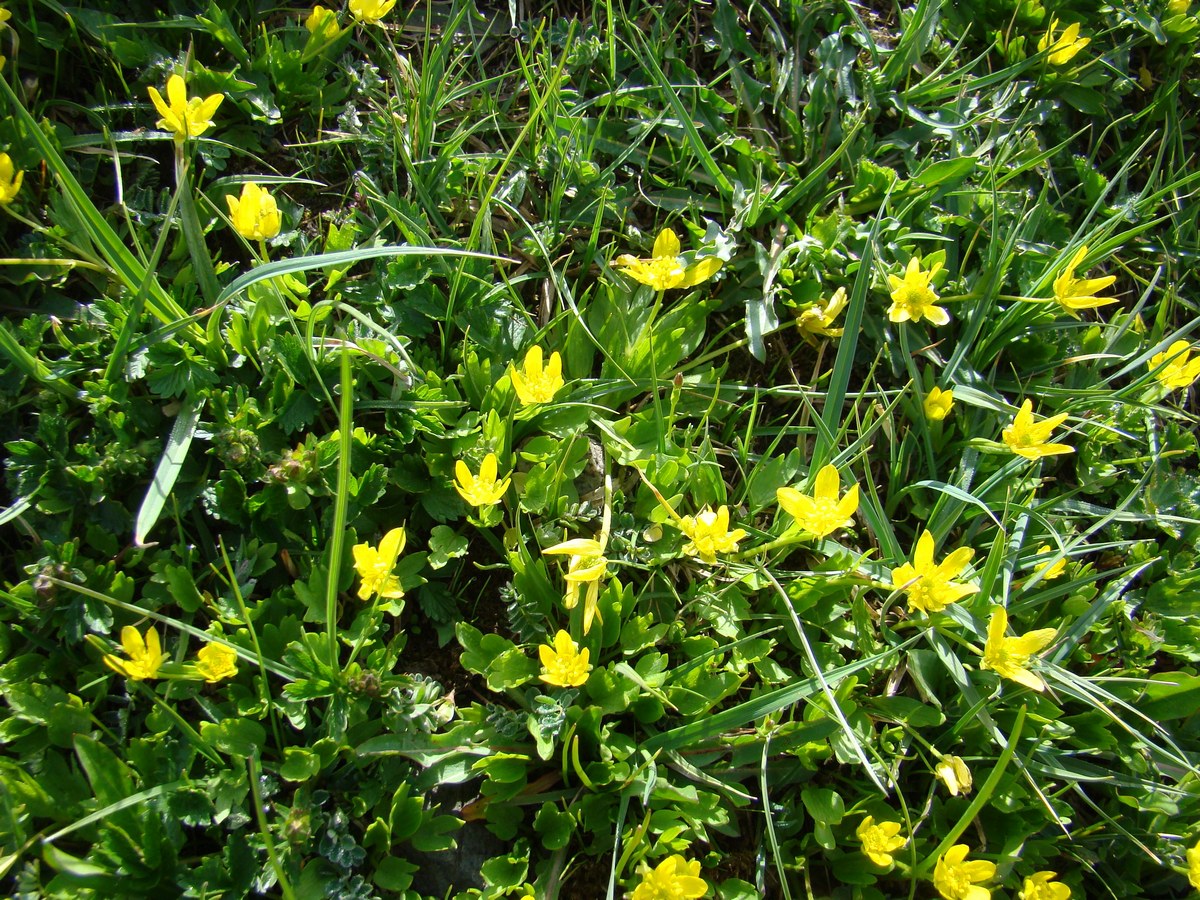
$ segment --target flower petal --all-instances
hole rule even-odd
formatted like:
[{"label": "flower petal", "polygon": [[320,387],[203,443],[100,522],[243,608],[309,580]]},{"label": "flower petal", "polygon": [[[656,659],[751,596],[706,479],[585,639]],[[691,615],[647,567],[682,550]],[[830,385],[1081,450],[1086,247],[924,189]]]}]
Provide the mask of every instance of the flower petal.
[{"label": "flower petal", "polygon": [[675,233],[669,228],[664,228],[657,237],[654,244],[652,252],[653,257],[658,258],[669,258],[678,256],[680,249],[680,243]]}]

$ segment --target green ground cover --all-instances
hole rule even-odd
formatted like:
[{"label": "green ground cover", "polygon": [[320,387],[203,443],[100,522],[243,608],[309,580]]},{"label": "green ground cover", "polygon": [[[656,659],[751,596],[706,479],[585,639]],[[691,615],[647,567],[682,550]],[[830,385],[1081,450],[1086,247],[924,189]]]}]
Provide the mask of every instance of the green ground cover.
[{"label": "green ground cover", "polygon": [[0,892],[16,897],[797,898],[1179,897],[1200,886],[1200,491],[1192,384],[1196,379],[1200,8],[1182,1],[742,2],[412,3],[351,0],[347,9],[269,3],[23,2],[0,13],[0,297],[0,435],[5,447],[0,519]]}]

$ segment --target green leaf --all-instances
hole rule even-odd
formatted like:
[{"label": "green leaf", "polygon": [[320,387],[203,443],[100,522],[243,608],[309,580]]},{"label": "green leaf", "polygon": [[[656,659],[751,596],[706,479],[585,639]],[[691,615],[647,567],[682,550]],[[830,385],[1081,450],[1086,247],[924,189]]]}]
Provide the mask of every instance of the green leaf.
[{"label": "green leaf", "polygon": [[543,845],[547,850],[557,850],[567,846],[575,829],[575,819],[571,814],[560,810],[554,803],[548,801],[543,804],[534,820],[534,829],[541,837]]},{"label": "green leaf", "polygon": [[419,866],[399,857],[389,855],[384,857],[376,868],[373,878],[376,885],[386,890],[401,893],[406,892],[411,885],[414,875],[420,870]]},{"label": "green leaf", "polygon": [[929,165],[915,176],[915,180],[927,187],[936,187],[944,184],[949,187],[960,182],[973,172],[976,166],[976,161],[974,157],[967,156],[953,159],[943,160]]},{"label": "green leaf", "polygon": [[74,743],[75,750],[98,802],[105,805],[115,804],[124,799],[133,792],[132,776],[127,766],[109,750],[90,737],[80,734],[75,736]]},{"label": "green leaf", "polygon": [[833,825],[839,824],[845,816],[845,805],[841,796],[836,792],[830,789],[820,788],[806,788],[801,793],[801,799],[806,809],[815,821]]},{"label": "green leaf", "polygon": [[201,399],[186,399],[176,418],[154,476],[139,510],[135,525],[134,542],[138,547],[146,546],[145,537],[157,522],[183,465],[195,433],[205,401]]},{"label": "green leaf", "polygon": [[442,568],[451,560],[465,555],[468,547],[468,539],[464,536],[460,535],[451,527],[444,525],[437,525],[432,529],[428,543],[429,553],[427,560],[430,567],[435,570]]},{"label": "green leaf", "polygon": [[284,749],[284,761],[279,770],[280,777],[288,781],[299,782],[307,781],[319,773],[321,768],[321,760],[319,755],[305,748],[299,747],[289,747]]},{"label": "green leaf", "polygon": [[204,741],[218,750],[231,756],[241,758],[255,756],[260,753],[266,738],[265,729],[258,723],[252,720],[243,718],[229,718],[219,723],[205,722],[200,725],[200,734]]},{"label": "green leaf", "polygon": [[42,857],[47,865],[59,872],[66,884],[76,888],[85,888],[102,892],[110,896],[118,896],[123,879],[107,869],[67,853],[46,842],[42,847]]}]

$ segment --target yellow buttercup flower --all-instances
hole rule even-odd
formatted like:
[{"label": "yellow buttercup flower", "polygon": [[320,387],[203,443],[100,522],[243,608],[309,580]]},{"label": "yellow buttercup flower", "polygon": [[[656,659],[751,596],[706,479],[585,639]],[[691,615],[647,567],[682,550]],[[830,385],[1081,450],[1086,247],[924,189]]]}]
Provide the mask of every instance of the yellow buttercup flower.
[{"label": "yellow buttercup flower", "polygon": [[800,312],[797,323],[803,338],[811,344],[816,345],[818,336],[827,337],[840,337],[844,330],[832,327],[834,321],[844,308],[848,300],[845,288],[839,287],[825,306],[818,303],[808,307]]},{"label": "yellow buttercup flower", "polygon": [[[1200,354],[1191,359],[1192,348],[1187,341],[1180,340],[1172,343],[1168,349],[1152,356],[1147,364],[1157,380],[1167,390],[1186,389],[1200,377]],[[0,153],[0,177],[4,175],[6,155]],[[5,202],[1,195],[0,202]]]},{"label": "yellow buttercup flower", "polygon": [[866,816],[856,830],[856,834],[862,845],[863,853],[876,865],[883,867],[893,865],[893,852],[902,848],[909,842],[907,838],[900,836],[901,826],[899,822],[887,821],[875,823],[872,816]]},{"label": "yellow buttercup flower", "polygon": [[969,845],[959,844],[951,847],[936,862],[933,880],[936,888],[941,896],[947,900],[990,900],[991,893],[989,889],[978,886],[978,882],[988,881],[994,877],[996,872],[996,864],[980,860],[967,862],[965,858],[970,850]]},{"label": "yellow buttercup flower", "polygon": [[607,572],[608,559],[604,555],[604,547],[599,541],[592,539],[572,539],[544,549],[542,554],[555,555],[569,555],[568,570],[565,576],[568,586],[564,601],[565,609],[572,609],[577,605],[582,587],[586,585],[586,592],[583,619],[583,629],[585,636],[590,629],[593,619],[603,621],[598,608],[598,602],[600,582]]},{"label": "yellow buttercup flower", "polygon": [[527,352],[520,371],[510,364],[510,379],[520,401],[525,406],[551,402],[556,394],[564,385],[561,356],[557,351],[551,353],[548,361],[543,367],[543,352],[541,346],[535,345]]},{"label": "yellow buttercup flower", "polygon": [[121,645],[128,659],[122,659],[111,654],[104,654],[103,661],[108,667],[134,681],[139,681],[156,678],[161,666],[170,656],[162,651],[160,640],[156,630],[152,627],[148,628],[144,638],[134,626],[124,626],[121,632]]},{"label": "yellow buttercup flower", "polygon": [[823,467],[816,476],[813,496],[807,496],[790,487],[777,488],[777,500],[780,506],[793,517],[800,529],[822,539],[840,528],[849,527],[853,524],[852,517],[859,506],[859,487],[854,483],[839,500],[837,495],[840,482],[838,470],[834,465],[830,464]]},{"label": "yellow buttercup flower", "polygon": [[689,515],[681,517],[677,525],[690,541],[683,548],[684,555],[697,556],[705,563],[715,563],[717,554],[736,552],[738,543],[747,536],[747,532],[742,529],[729,530],[730,513],[727,506],[721,505],[715,513],[707,506],[694,517]]},{"label": "yellow buttercup flower", "polygon": [[358,596],[363,601],[369,600],[374,594],[386,599],[397,599],[404,596],[404,592],[397,577],[393,573],[396,562],[406,543],[406,534],[403,526],[392,529],[384,535],[377,549],[366,543],[357,544],[352,549],[356,569],[361,579]]},{"label": "yellow buttercup flower", "polygon": [[923,410],[926,417],[932,421],[942,421],[947,418],[953,407],[954,400],[953,389],[944,391],[935,385],[926,396],[923,402]]},{"label": "yellow buttercup flower", "polygon": [[616,259],[614,265],[623,268],[630,277],[639,282],[650,286],[656,291],[691,287],[710,279],[722,267],[722,260],[715,257],[708,257],[699,260],[690,266],[685,266],[684,261],[680,256],[680,243],[673,230],[666,228],[659,233],[654,244],[651,259],[639,259],[625,253]]},{"label": "yellow buttercup flower", "polygon": [[979,591],[977,586],[954,581],[972,559],[975,550],[968,548],[957,548],[940,564],[934,563],[934,538],[926,529],[918,540],[913,553],[913,563],[906,562],[892,571],[892,589],[907,591],[909,607],[927,613],[939,612],[950,604]]},{"label": "yellow buttercup flower", "polygon": [[236,231],[248,240],[263,240],[273,238],[279,233],[281,226],[281,216],[275,199],[269,191],[250,181],[243,185],[240,199],[227,194],[226,199],[230,212],[231,220]]},{"label": "yellow buttercup flower", "polygon": [[0,205],[7,205],[13,202],[18,194],[23,181],[24,171],[16,170],[11,158],[8,153],[0,153]]},{"label": "yellow buttercup flower", "polygon": [[237,672],[236,662],[237,654],[233,649],[223,644],[209,642],[197,652],[196,670],[208,683],[216,683],[223,679],[235,676]]},{"label": "yellow buttercup flower", "polygon": [[1004,607],[997,606],[993,610],[989,625],[987,638],[980,665],[981,669],[989,669],[1004,677],[1039,692],[1045,690],[1045,684],[1040,677],[1028,669],[1030,658],[1050,644],[1056,635],[1056,630],[1052,628],[1040,629],[1021,636],[1007,637],[1007,614]]},{"label": "yellow buttercup flower", "polygon": [[1052,430],[1066,421],[1068,415],[1064,413],[1050,417],[1039,422],[1035,422],[1032,411],[1032,400],[1026,399],[1016,414],[1012,423],[1002,431],[1002,439],[1012,452],[1031,460],[1035,460],[1048,456],[1064,454],[1075,452],[1069,445],[1048,442]]},{"label": "yellow buttercup flower", "polygon": [[[1052,580],[1061,576],[1065,570],[1066,564],[1066,558],[1064,557],[1053,564],[1045,563],[1038,565],[1035,569],[1035,573],[1040,573],[1043,580]],[[1043,544],[1036,550],[1039,555],[1052,552],[1053,548],[1050,544]]]},{"label": "yellow buttercup flower", "polygon": [[488,453],[483,459],[478,476],[472,474],[464,460],[458,460],[455,467],[456,475],[455,488],[467,503],[479,507],[492,506],[499,502],[507,491],[511,479],[507,477],[498,482],[496,478],[498,469],[497,456],[493,453]]},{"label": "yellow buttercup flower", "polygon": [[940,298],[931,286],[932,279],[943,266],[938,261],[927,271],[922,270],[919,259],[914,257],[909,260],[903,278],[892,274],[887,275],[891,291],[892,303],[888,310],[889,320],[896,323],[907,321],[918,322],[926,318],[935,326],[945,325],[951,320],[944,308],[935,305]]},{"label": "yellow buttercup flower", "polygon": [[1063,271],[1053,282],[1054,299],[1067,313],[1079,319],[1078,310],[1096,308],[1117,302],[1116,298],[1104,298],[1096,296],[1096,292],[1111,286],[1116,280],[1116,276],[1105,276],[1093,279],[1080,279],[1075,277],[1075,269],[1081,265],[1088,252],[1088,246],[1082,246],[1076,252]]},{"label": "yellow buttercup flower", "polygon": [[1192,847],[1187,849],[1186,856],[1188,867],[1188,878],[1191,885],[1200,891],[1200,840]]},{"label": "yellow buttercup flower", "polygon": [[1052,17],[1049,27],[1037,44],[1038,51],[1049,51],[1047,61],[1052,65],[1064,65],[1072,59],[1091,42],[1089,38],[1079,38],[1080,23],[1073,23],[1065,28],[1061,34],[1055,38],[1055,34],[1059,21],[1056,17]]},{"label": "yellow buttercup flower", "polygon": [[213,125],[212,116],[225,98],[223,94],[215,94],[203,99],[196,97],[188,98],[184,80],[179,74],[172,74],[168,80],[166,88],[169,106],[155,87],[149,87],[149,97],[162,118],[157,121],[157,127],[173,132],[177,143],[183,143],[188,137],[199,137]]},{"label": "yellow buttercup flower", "polygon": [[935,768],[935,774],[945,785],[951,796],[965,795],[970,793],[973,787],[973,779],[972,774],[966,763],[962,758],[955,755],[943,755]]},{"label": "yellow buttercup flower", "polygon": [[378,24],[380,20],[390,12],[396,4],[396,0],[349,0],[349,10],[357,19],[366,24]]},{"label": "yellow buttercup flower", "polygon": [[699,876],[701,870],[700,863],[694,860],[689,861],[680,855],[672,855],[652,870],[643,863],[642,879],[631,895],[631,900],[695,900],[704,896],[708,890],[708,883]]},{"label": "yellow buttercup flower", "polygon": [[1070,887],[1054,880],[1057,873],[1052,871],[1040,871],[1024,879],[1023,887],[1018,896],[1018,900],[1069,900],[1071,893]]},{"label": "yellow buttercup flower", "polygon": [[539,647],[539,657],[543,666],[543,672],[540,676],[541,680],[549,684],[561,687],[577,687],[583,685],[587,680],[592,667],[589,663],[589,651],[586,647],[582,652],[566,630],[559,630],[554,637],[553,645],[543,645]]},{"label": "yellow buttercup flower", "polygon": [[1169,14],[1174,15],[1185,15],[1188,11],[1191,4],[1191,0],[1167,0],[1166,8]]},{"label": "yellow buttercup flower", "polygon": [[306,28],[314,38],[327,42],[335,38],[339,29],[336,12],[320,5],[315,5],[304,23]]},{"label": "yellow buttercup flower", "polygon": [[11,20],[12,12],[4,8],[0,8],[0,30],[7,26],[8,21]]}]

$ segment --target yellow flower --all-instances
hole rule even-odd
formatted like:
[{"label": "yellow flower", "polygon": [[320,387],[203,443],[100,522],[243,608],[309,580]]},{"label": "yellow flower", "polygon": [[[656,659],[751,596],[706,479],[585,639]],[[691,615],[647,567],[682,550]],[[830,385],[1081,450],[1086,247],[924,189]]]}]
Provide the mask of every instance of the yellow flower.
[{"label": "yellow flower", "polygon": [[630,277],[639,282],[650,286],[656,291],[664,291],[668,289],[692,287],[711,278],[722,267],[722,260],[715,257],[706,257],[685,268],[684,261],[680,256],[680,243],[673,230],[666,228],[659,233],[653,247],[651,259],[639,259],[625,253],[616,259],[614,265],[622,267]]},{"label": "yellow flower", "polygon": [[893,864],[893,852],[904,847],[909,840],[899,835],[901,828],[900,822],[883,821],[876,824],[872,816],[866,816],[856,830],[856,834],[862,844],[863,853],[877,866],[886,867]]},{"label": "yellow flower", "polygon": [[111,654],[105,654],[103,662],[115,671],[134,681],[156,678],[161,666],[170,656],[162,651],[159,637],[155,628],[149,627],[144,638],[133,626],[124,626],[121,632],[121,643],[128,660],[123,660]]},{"label": "yellow flower", "polygon": [[981,669],[989,669],[1004,677],[1039,692],[1046,688],[1043,680],[1028,669],[1030,657],[1043,649],[1053,641],[1056,634],[1055,628],[1040,629],[1017,637],[1006,637],[1007,623],[1007,613],[1003,607],[997,606],[993,610],[988,629],[988,635],[980,665]]},{"label": "yellow flower", "polygon": [[1117,302],[1116,298],[1103,298],[1095,296],[1096,292],[1109,287],[1116,281],[1116,276],[1106,276],[1094,279],[1079,279],[1075,277],[1075,270],[1082,263],[1088,252],[1088,246],[1081,246],[1071,259],[1064,270],[1053,282],[1054,299],[1067,313],[1079,319],[1078,310],[1095,308]]},{"label": "yellow flower", "polygon": [[524,359],[521,372],[510,363],[510,379],[519,399],[523,406],[551,402],[557,392],[565,383],[562,377],[562,363],[560,354],[556,351],[552,352],[547,363],[543,366],[543,352],[540,346],[536,345],[529,349]]},{"label": "yellow flower", "polygon": [[939,612],[950,604],[979,591],[978,586],[952,581],[962,572],[973,556],[975,550],[968,548],[957,548],[940,565],[934,562],[934,538],[926,529],[919,538],[913,553],[913,564],[906,562],[892,571],[892,586],[894,590],[905,590],[908,595],[908,607],[927,613]]},{"label": "yellow flower", "polygon": [[269,191],[250,181],[244,185],[239,199],[227,194],[226,200],[229,207],[232,223],[237,233],[250,240],[263,240],[273,238],[280,232],[281,218],[276,201]]},{"label": "yellow flower", "polygon": [[970,770],[962,758],[954,755],[943,755],[935,768],[935,774],[944,784],[952,796],[965,795],[970,793],[973,787],[973,778]]},{"label": "yellow flower", "polygon": [[158,127],[174,132],[176,143],[183,143],[188,137],[198,137],[212,126],[212,117],[224,99],[223,94],[215,94],[203,99],[196,97],[188,98],[184,80],[179,74],[172,74],[168,80],[166,88],[170,104],[166,103],[156,88],[148,87],[150,98],[161,117],[157,123]]},{"label": "yellow flower", "polygon": [[1069,886],[1053,880],[1057,874],[1052,871],[1040,871],[1024,879],[1023,887],[1018,896],[1018,900],[1069,900],[1071,893]]},{"label": "yellow flower", "polygon": [[336,12],[320,5],[315,5],[303,24],[313,37],[326,42],[330,41],[336,36],[339,29]]},{"label": "yellow flower", "polygon": [[1166,10],[1172,15],[1183,15],[1187,13],[1190,6],[1190,0],[1167,0]]},{"label": "yellow flower", "polygon": [[1068,62],[1090,43],[1090,38],[1079,38],[1080,24],[1075,22],[1066,27],[1056,39],[1055,33],[1059,21],[1056,17],[1052,17],[1049,27],[1037,44],[1038,51],[1049,51],[1047,61],[1052,65],[1062,65]]},{"label": "yellow flower", "polygon": [[1065,413],[1056,415],[1035,423],[1032,411],[1032,400],[1026,399],[1010,425],[1003,430],[1002,439],[1012,452],[1031,460],[1035,460],[1048,456],[1071,453],[1075,451],[1069,445],[1047,442],[1053,429],[1064,422],[1069,417]]},{"label": "yellow flower", "polygon": [[965,858],[969,852],[969,845],[959,844],[951,847],[936,862],[933,881],[937,890],[945,900],[990,900],[991,890],[979,886],[975,883],[989,880],[995,876],[996,868],[995,864],[981,860],[966,862]]},{"label": "yellow flower", "polygon": [[406,543],[406,534],[403,526],[391,530],[384,535],[377,549],[366,543],[357,544],[352,549],[356,568],[361,580],[358,595],[360,599],[365,601],[377,594],[384,599],[398,599],[405,595],[397,577],[393,573],[396,562]]},{"label": "yellow flower", "polygon": [[[1040,573],[1043,580],[1052,580],[1061,576],[1065,570],[1066,564],[1066,559],[1065,557],[1052,564],[1046,563],[1038,565],[1035,569],[1035,573]],[[1048,544],[1043,544],[1036,550],[1039,555],[1052,552],[1053,548]]]},{"label": "yellow flower", "polygon": [[859,489],[857,484],[852,484],[843,497],[838,499],[839,473],[835,466],[829,463],[817,473],[814,485],[814,494],[810,497],[790,487],[777,488],[777,500],[780,506],[793,517],[800,528],[818,538],[823,538],[840,528],[849,527],[853,524],[852,516],[856,512],[859,502]]},{"label": "yellow flower", "polygon": [[700,863],[694,860],[689,861],[680,855],[672,855],[651,871],[643,862],[642,880],[632,893],[631,900],[692,900],[703,897],[708,892],[708,883],[699,877]]},{"label": "yellow flower", "polygon": [[847,295],[844,288],[838,287],[826,305],[815,304],[806,308],[800,312],[797,323],[803,338],[811,344],[816,345],[816,336],[839,337],[843,334],[843,329],[831,327],[834,321],[844,308],[847,302]]},{"label": "yellow flower", "polygon": [[349,10],[357,19],[366,24],[376,24],[393,9],[397,0],[349,0]]},{"label": "yellow flower", "polygon": [[467,503],[477,507],[492,506],[500,501],[509,487],[510,478],[506,477],[498,483],[496,479],[498,467],[497,458],[494,453],[488,453],[482,461],[479,476],[473,476],[464,460],[458,460],[455,467],[456,477],[455,488]]},{"label": "yellow flower", "polygon": [[0,153],[0,204],[7,205],[13,202],[19,191],[23,181],[24,172],[16,169],[8,153]]},{"label": "yellow flower", "polygon": [[196,670],[208,683],[215,683],[223,679],[235,676],[237,672],[236,663],[237,655],[235,651],[226,645],[217,643],[208,643],[197,652]]},{"label": "yellow flower", "polygon": [[926,417],[933,421],[941,421],[947,418],[953,407],[953,390],[942,391],[939,387],[934,386],[923,400],[923,409]]},{"label": "yellow flower", "polygon": [[1192,847],[1187,849],[1186,855],[1188,866],[1188,878],[1191,885],[1200,891],[1200,840]]},{"label": "yellow flower", "polygon": [[572,539],[544,549],[543,554],[569,555],[568,570],[565,576],[568,586],[564,601],[565,608],[573,609],[578,602],[582,585],[587,584],[584,609],[583,624],[584,635],[588,634],[594,617],[602,622],[598,607],[600,581],[606,574],[608,561],[604,554],[604,546],[594,539]]},{"label": "yellow flower", "polygon": [[695,516],[682,516],[677,525],[690,541],[682,549],[687,556],[697,556],[705,563],[715,563],[717,553],[736,553],[738,542],[747,536],[747,532],[740,528],[729,531],[730,516],[728,507],[722,504],[715,513],[708,506]]},{"label": "yellow flower", "polygon": [[[1187,388],[1200,377],[1200,353],[1195,359],[1191,358],[1191,348],[1187,341],[1180,340],[1172,343],[1168,349],[1151,357],[1148,364],[1156,379],[1164,388],[1171,390]],[[0,177],[5,174],[6,155],[0,153]],[[5,202],[2,195],[0,195],[0,202]]]},{"label": "yellow flower", "polygon": [[942,267],[940,262],[935,263],[929,271],[922,271],[918,258],[914,257],[909,260],[903,278],[889,273],[888,278],[891,290],[892,303],[888,310],[889,321],[898,323],[906,321],[918,322],[926,318],[935,326],[946,325],[950,320],[948,313],[936,304],[939,298],[930,285],[933,278]]},{"label": "yellow flower", "polygon": [[539,657],[544,667],[540,679],[549,684],[561,687],[577,687],[583,685],[587,680],[592,667],[589,663],[589,650],[585,648],[581,652],[566,630],[559,630],[554,637],[553,646],[543,645],[539,647]]},{"label": "yellow flower", "polygon": [[0,31],[6,26],[12,15],[11,11],[4,8],[0,8]]}]

